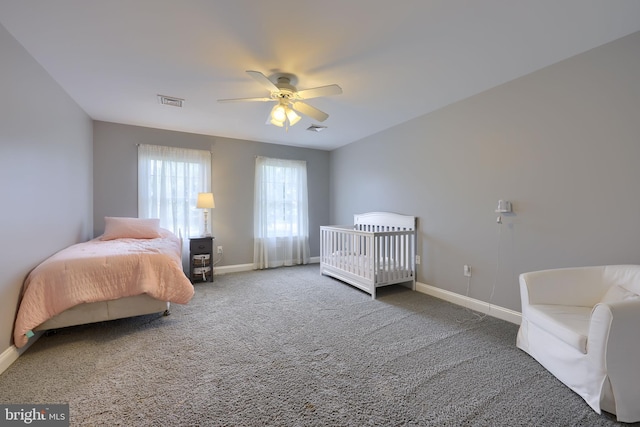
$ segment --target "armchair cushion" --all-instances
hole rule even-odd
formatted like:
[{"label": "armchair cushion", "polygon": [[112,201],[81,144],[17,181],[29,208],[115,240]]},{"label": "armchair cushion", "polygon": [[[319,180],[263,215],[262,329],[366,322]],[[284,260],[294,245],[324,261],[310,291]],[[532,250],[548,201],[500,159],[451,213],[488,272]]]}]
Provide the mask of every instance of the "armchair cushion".
[{"label": "armchair cushion", "polygon": [[552,335],[586,355],[587,352],[587,340],[592,309],[590,307],[555,305],[530,305],[528,312],[528,320]]}]

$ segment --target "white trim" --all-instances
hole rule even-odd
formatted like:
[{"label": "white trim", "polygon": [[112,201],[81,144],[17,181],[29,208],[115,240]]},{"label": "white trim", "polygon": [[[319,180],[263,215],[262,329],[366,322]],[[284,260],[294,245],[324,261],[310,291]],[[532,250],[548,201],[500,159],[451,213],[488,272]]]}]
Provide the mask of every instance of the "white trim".
[{"label": "white trim", "polygon": [[[251,263],[249,264],[241,264],[225,266],[215,267],[214,270],[214,275],[222,275],[232,273],[250,271],[254,270],[253,264]],[[310,262],[311,264],[320,262],[320,256],[316,257],[311,257]]]},{"label": "white trim", "polygon": [[0,353],[0,374],[9,368],[18,358],[21,355],[43,334],[43,331],[34,332],[34,336],[30,338],[25,346],[19,349],[13,345],[6,349],[4,352]]},{"label": "white trim", "polygon": [[215,267],[214,270],[214,275],[220,275],[239,272],[249,271],[254,270],[252,262],[251,264],[242,264],[225,266]]},{"label": "white trim", "polygon": [[519,325],[521,322],[521,313],[515,311],[482,301],[429,285],[420,282],[416,282],[416,290],[419,292],[471,309],[482,313],[486,313],[491,316]]},{"label": "white trim", "polygon": [[13,345],[8,348],[2,353],[0,355],[0,373],[4,372],[14,362],[19,358],[20,351]]}]

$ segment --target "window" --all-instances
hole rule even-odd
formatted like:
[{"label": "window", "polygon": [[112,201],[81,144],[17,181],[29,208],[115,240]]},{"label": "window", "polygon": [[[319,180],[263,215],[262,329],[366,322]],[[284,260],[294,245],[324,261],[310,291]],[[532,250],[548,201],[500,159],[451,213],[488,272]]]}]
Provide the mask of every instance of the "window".
[{"label": "window", "polygon": [[254,268],[258,269],[276,267],[285,265],[306,264],[309,260],[308,206],[306,162],[302,161],[275,159],[256,157],[254,208]]},{"label": "window", "polygon": [[[207,151],[152,145],[138,145],[138,215],[142,218],[160,218],[160,226],[184,237],[204,235],[202,215],[204,211],[196,208],[196,204],[198,192],[210,192],[211,184],[211,153]],[[183,246],[183,254],[188,252]],[[184,239],[185,245],[188,240]]]}]

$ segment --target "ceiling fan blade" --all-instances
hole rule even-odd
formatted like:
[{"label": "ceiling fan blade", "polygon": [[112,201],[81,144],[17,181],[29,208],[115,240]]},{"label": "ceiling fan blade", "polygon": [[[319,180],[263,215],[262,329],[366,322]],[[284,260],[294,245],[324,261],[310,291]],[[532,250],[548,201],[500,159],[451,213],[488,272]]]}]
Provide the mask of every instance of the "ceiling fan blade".
[{"label": "ceiling fan blade", "polygon": [[297,111],[318,121],[322,122],[326,120],[329,116],[328,114],[321,111],[314,107],[313,107],[308,104],[299,101],[292,104],[292,108]]},{"label": "ceiling fan blade", "polygon": [[265,97],[256,97],[252,98],[243,98],[223,99],[218,99],[218,102],[243,102],[247,101],[252,102],[261,102],[274,101],[274,99]]},{"label": "ceiling fan blade", "polygon": [[262,73],[258,71],[247,70],[246,72],[253,78],[270,92],[277,91],[280,89],[272,82]]},{"label": "ceiling fan blade", "polygon": [[335,95],[342,94],[342,89],[336,84],[329,85],[313,88],[303,90],[299,90],[297,93],[301,99],[307,99],[319,97]]}]

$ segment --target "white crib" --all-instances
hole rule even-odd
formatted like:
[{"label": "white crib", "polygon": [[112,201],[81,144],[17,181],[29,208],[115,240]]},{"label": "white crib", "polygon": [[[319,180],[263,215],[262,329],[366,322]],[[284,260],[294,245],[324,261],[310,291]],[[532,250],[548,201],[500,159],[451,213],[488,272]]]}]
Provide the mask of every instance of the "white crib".
[{"label": "white crib", "polygon": [[416,217],[384,212],[372,212],[354,215],[354,226],[321,226],[321,237],[320,270],[321,274],[333,277],[356,287],[376,297],[376,288],[401,283],[411,283],[411,289],[415,291],[415,244],[416,234],[415,229]]}]

